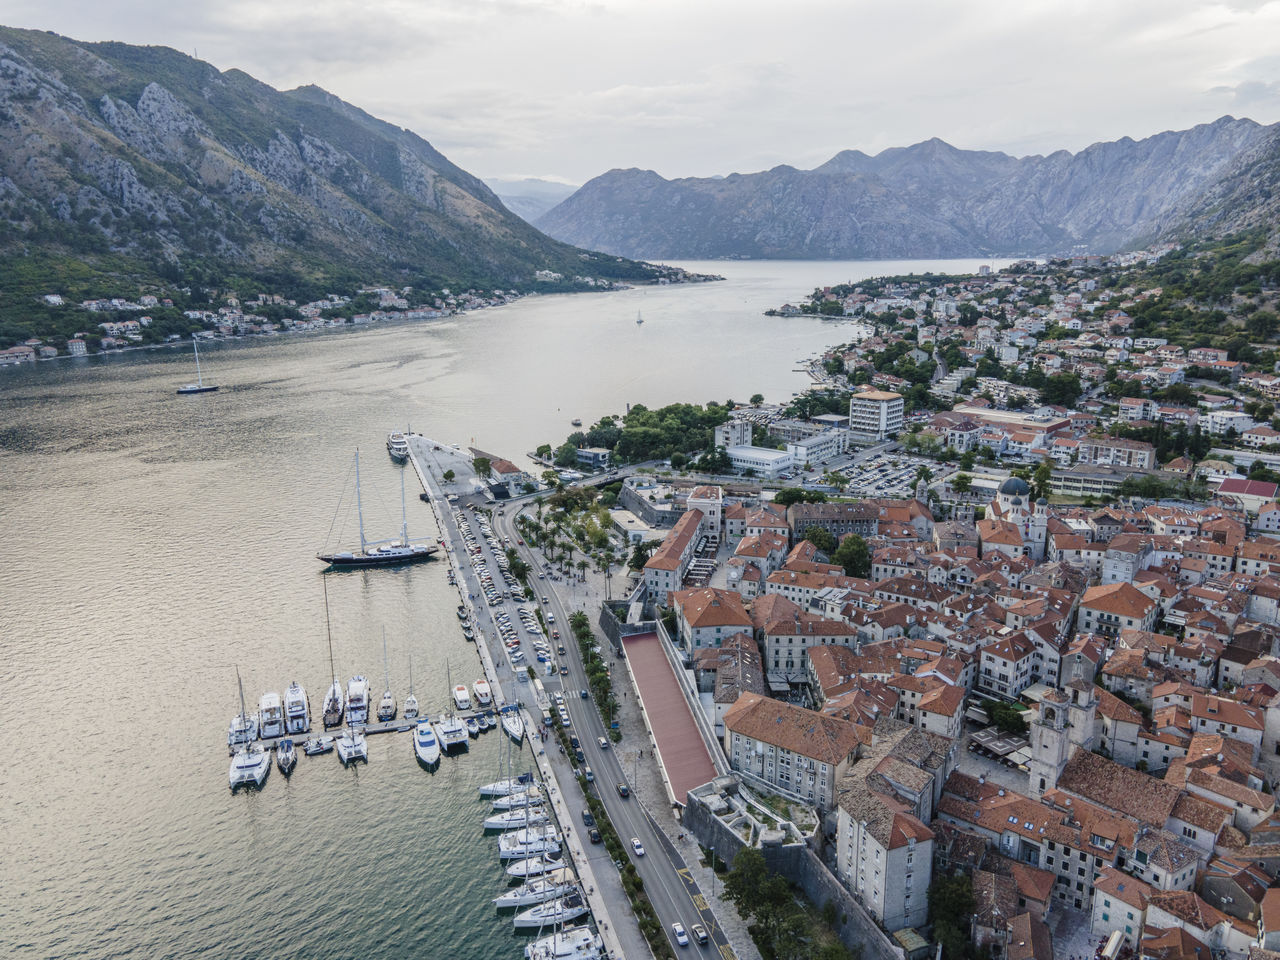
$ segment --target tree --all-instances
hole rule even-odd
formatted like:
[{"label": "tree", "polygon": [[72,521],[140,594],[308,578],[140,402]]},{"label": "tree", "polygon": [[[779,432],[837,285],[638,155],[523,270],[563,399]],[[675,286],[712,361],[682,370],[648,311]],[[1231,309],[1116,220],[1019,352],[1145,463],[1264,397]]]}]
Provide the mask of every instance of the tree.
[{"label": "tree", "polygon": [[835,551],[838,545],[836,539],[832,533],[824,528],[816,525],[807,527],[803,532],[802,539],[811,543],[819,550],[829,555]]},{"label": "tree", "polygon": [[835,551],[831,556],[831,561],[842,566],[847,575],[856,577],[865,578],[870,575],[871,563],[870,550],[865,540],[857,534],[848,534],[843,538]]},{"label": "tree", "polygon": [[961,470],[968,471],[972,470],[975,466],[976,458],[975,452],[971,450],[967,450],[959,457],[958,465]]},{"label": "tree", "polygon": [[1245,323],[1245,329],[1254,337],[1264,340],[1269,339],[1280,325],[1280,320],[1275,312],[1268,310],[1257,310],[1250,315]]},{"label": "tree", "polygon": [[476,457],[473,461],[473,467],[476,475],[483,478],[488,478],[491,474],[491,462],[489,458],[483,457]]},{"label": "tree", "polygon": [[933,921],[935,941],[942,946],[944,960],[964,960],[969,944],[969,929],[974,907],[974,900],[971,881],[967,876],[943,876],[934,876],[927,893],[930,917]]},{"label": "tree", "polygon": [[559,467],[569,467],[577,464],[577,447],[573,444],[567,442],[558,448],[555,454],[554,461],[555,465]]},{"label": "tree", "polygon": [[1032,489],[1031,494],[1033,498],[1047,497],[1051,489],[1052,470],[1053,464],[1046,456],[1039,464],[1033,474],[1031,482]]},{"label": "tree", "polygon": [[820,491],[807,490],[800,488],[785,488],[775,493],[774,502],[783,506],[789,506],[795,503],[805,502],[810,503],[819,503],[826,502],[826,494]]},{"label": "tree", "polygon": [[442,475],[442,479],[446,482],[450,482],[454,480],[456,475],[454,471],[451,469],[445,471]]},{"label": "tree", "polygon": [[787,942],[794,942],[801,931],[797,921],[804,922],[788,883],[784,877],[769,870],[760,851],[754,847],[744,847],[735,855],[732,868],[724,876],[725,894],[735,905],[740,915],[753,921],[761,940],[775,948]]},{"label": "tree", "polygon": [[751,396],[749,401],[751,406],[758,407],[764,402],[764,395],[760,393],[756,393]]},{"label": "tree", "polygon": [[553,449],[551,445],[545,443],[538,446],[535,451],[535,455],[539,458],[547,458],[552,455]]},{"label": "tree", "polygon": [[915,480],[917,483],[922,480],[927,483],[931,481],[933,476],[932,472],[927,465],[921,464],[917,469],[915,475]]},{"label": "tree", "polygon": [[969,474],[963,473],[959,473],[954,476],[950,482],[952,488],[956,493],[965,494],[969,493],[972,488],[972,478]]},{"label": "tree", "polygon": [[643,568],[652,554],[661,544],[662,540],[656,539],[636,543],[627,564],[631,569],[638,570]]}]

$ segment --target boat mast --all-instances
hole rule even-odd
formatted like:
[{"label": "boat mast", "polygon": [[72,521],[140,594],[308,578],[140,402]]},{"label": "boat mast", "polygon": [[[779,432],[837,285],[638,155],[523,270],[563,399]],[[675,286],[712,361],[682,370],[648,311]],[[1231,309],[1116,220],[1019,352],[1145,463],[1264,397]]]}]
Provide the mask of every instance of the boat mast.
[{"label": "boat mast", "polygon": [[247,724],[247,710],[244,699],[242,679],[236,666],[237,679],[241,709],[241,716]]},{"label": "boat mast", "polygon": [[324,594],[326,617],[326,626],[332,678],[334,685],[338,684],[338,680],[334,663],[332,645],[331,626],[328,601],[327,596],[327,578],[322,578]]},{"label": "boat mast", "polygon": [[366,545],[366,540],[363,525],[363,521],[362,504],[360,490],[359,457],[358,448],[355,455],[355,471],[356,493],[359,531],[362,555],[367,552]]},{"label": "boat mast", "polygon": [[387,651],[385,630],[385,626],[382,627],[382,635],[384,650],[384,690],[389,691],[389,672],[387,656]]},{"label": "boat mast", "polygon": [[198,342],[193,336],[193,348],[196,366],[197,368],[197,386],[202,386],[202,377],[200,369],[198,354]]},{"label": "boat mast", "polygon": [[407,517],[405,503],[405,480],[404,475],[405,471],[401,470],[401,484],[402,514],[402,544],[405,548],[409,546],[409,542],[407,534]]}]

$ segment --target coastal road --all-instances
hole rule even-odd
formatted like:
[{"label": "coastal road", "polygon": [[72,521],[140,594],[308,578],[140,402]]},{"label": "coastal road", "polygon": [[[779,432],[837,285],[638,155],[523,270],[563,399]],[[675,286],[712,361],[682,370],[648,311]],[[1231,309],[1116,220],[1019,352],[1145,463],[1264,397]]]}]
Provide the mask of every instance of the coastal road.
[{"label": "coastal road", "polygon": [[[543,678],[549,693],[562,692],[572,722],[571,731],[579,737],[587,764],[592,770],[597,793],[637,870],[672,947],[678,950],[670,925],[678,920],[688,932],[696,922],[705,927],[712,942],[704,949],[714,951],[727,960],[736,956],[680,855],[655,824],[636,796],[622,797],[616,788],[619,783],[631,784],[635,774],[612,744],[601,749],[598,738],[607,738],[607,730],[591,698],[582,698],[579,691],[587,689],[587,679],[578,646],[568,627],[568,615],[586,605],[584,594],[574,595],[571,580],[551,581],[545,557],[528,545],[515,547],[536,572],[529,578],[544,614],[556,617],[553,629],[560,629],[567,653],[558,659],[569,669],[568,675]],[[494,531],[517,545],[520,538],[515,528],[516,508],[507,508],[494,517]],[[612,669],[623,669],[606,642],[602,650]],[[642,731],[628,731],[647,751],[653,747]],[[637,857],[631,849],[630,838],[639,838],[646,855]],[[547,579],[536,579],[537,572],[548,573]],[[584,610],[594,622],[594,609]]]}]

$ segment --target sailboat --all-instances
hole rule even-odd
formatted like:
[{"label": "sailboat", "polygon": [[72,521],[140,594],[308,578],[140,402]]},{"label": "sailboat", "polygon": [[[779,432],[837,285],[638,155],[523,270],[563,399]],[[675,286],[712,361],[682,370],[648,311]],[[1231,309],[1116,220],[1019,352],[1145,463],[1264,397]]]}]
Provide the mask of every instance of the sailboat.
[{"label": "sailboat", "polygon": [[413,691],[412,666],[412,660],[410,656],[409,669],[409,693],[405,701],[403,715],[406,720],[416,719],[419,714],[419,706],[418,701]]},{"label": "sailboat", "polygon": [[407,520],[405,509],[404,474],[401,475],[402,524],[400,540],[390,541],[367,541],[364,531],[359,469],[359,451],[355,455],[355,483],[360,542],[359,551],[352,550],[318,554],[317,558],[338,568],[401,565],[425,560],[438,551],[437,546],[410,543],[407,532]]},{"label": "sailboat", "polygon": [[517,704],[511,704],[500,708],[501,722],[504,731],[517,743],[521,743],[524,736],[524,723]]},{"label": "sailboat", "polygon": [[397,704],[389,684],[389,669],[387,663],[386,640],[384,626],[383,631],[384,661],[384,691],[377,709],[377,717],[379,721],[386,722],[395,719],[397,711]]},{"label": "sailboat", "polygon": [[345,709],[344,695],[342,686],[338,679],[334,665],[332,645],[331,628],[327,595],[327,580],[323,580],[324,588],[327,632],[332,681],[325,698],[323,712],[323,722],[326,729],[341,725]]},{"label": "sailboat", "polygon": [[642,325],[644,322],[640,311],[638,309],[637,314],[636,321],[635,321],[637,325]]},{"label": "sailboat", "polygon": [[193,339],[193,348],[195,359],[197,375],[197,382],[185,384],[177,389],[177,394],[182,395],[217,391],[219,389],[217,385],[204,385],[200,369],[198,354],[198,345],[197,341]]},{"label": "sailboat", "polygon": [[[256,786],[261,786],[269,772],[271,765],[271,754],[265,750],[256,742],[245,742],[237,749],[232,758],[229,770],[229,785],[233,791],[239,786],[252,784]],[[237,668],[237,680],[241,705],[241,716],[245,716],[246,712],[242,682]]]}]

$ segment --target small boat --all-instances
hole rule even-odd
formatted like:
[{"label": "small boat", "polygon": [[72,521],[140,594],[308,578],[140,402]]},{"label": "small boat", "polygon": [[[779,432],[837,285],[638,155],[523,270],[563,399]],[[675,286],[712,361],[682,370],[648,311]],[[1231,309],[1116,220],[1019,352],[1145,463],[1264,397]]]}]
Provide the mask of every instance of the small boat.
[{"label": "small boat", "polygon": [[276,747],[276,763],[282,774],[289,775],[297,764],[297,755],[293,740],[289,738],[280,740]]},{"label": "small boat", "polygon": [[574,875],[567,867],[547,873],[540,878],[529,881],[506,892],[492,901],[498,909],[504,909],[541,903],[565,895],[574,889]]},{"label": "small boat", "polygon": [[474,634],[470,626],[464,625],[462,629],[462,633],[465,640],[469,642],[474,642],[475,639]]},{"label": "small boat", "polygon": [[349,679],[347,686],[347,718],[349,724],[363,724],[367,722],[369,716],[368,681],[362,676],[358,675]]},{"label": "small boat", "polygon": [[310,731],[309,706],[305,689],[295,680],[287,689],[285,701],[286,732],[291,735],[304,734]]},{"label": "small boat", "polygon": [[283,735],[285,731],[284,715],[280,695],[273,691],[269,691],[261,696],[259,704],[259,730],[261,739],[275,738]]},{"label": "small boat", "polygon": [[204,393],[218,391],[218,385],[204,385],[200,368],[198,354],[198,346],[197,342],[193,337],[193,351],[196,365],[197,379],[196,383],[190,383],[178,388],[176,392],[180,395]]},{"label": "small boat", "polygon": [[526,807],[495,814],[487,818],[484,822],[484,830],[511,830],[546,823],[549,818],[545,810],[539,806],[526,806]]},{"label": "small boat", "polygon": [[368,760],[366,735],[361,727],[348,726],[341,736],[336,740],[336,747],[339,757],[344,765],[357,760]]},{"label": "small boat", "polygon": [[334,750],[335,737],[328,735],[323,735],[308,739],[303,746],[304,753],[309,756],[314,756],[323,754]]},{"label": "small boat", "polygon": [[539,827],[530,827],[503,834],[498,838],[500,859],[526,859],[536,854],[557,853],[561,850],[560,839],[555,827],[549,824]]},{"label": "small boat", "polygon": [[506,869],[507,874],[514,878],[522,878],[540,876],[565,866],[562,853],[557,851],[526,858],[510,865]]},{"label": "small boat", "polygon": [[394,431],[389,434],[386,442],[388,453],[392,460],[398,463],[406,463],[410,453],[407,435],[403,432]]},{"label": "small boat", "polygon": [[574,891],[561,898],[537,905],[519,913],[514,918],[513,923],[516,928],[535,928],[557,926],[577,919],[588,913],[589,909],[580,891]]},{"label": "small boat", "polygon": [[480,732],[478,720],[475,716],[471,716],[465,719],[465,726],[470,737],[478,737]]},{"label": "small boat", "polygon": [[452,696],[456,707],[461,711],[469,710],[471,707],[471,702],[470,695],[465,684],[459,684],[454,687]]},{"label": "small boat", "polygon": [[638,309],[637,313],[636,324],[641,326],[644,322],[640,311]]},{"label": "small boat", "polygon": [[400,565],[427,560],[438,551],[439,547],[411,543],[408,536],[404,500],[404,473],[401,474],[402,498],[402,526],[400,540],[371,542],[366,539],[363,524],[363,514],[360,494],[359,459],[357,450],[355,473],[356,499],[360,540],[359,550],[349,550],[318,554],[317,559],[339,568],[349,568]]},{"label": "small boat", "polygon": [[[262,748],[260,744],[250,741],[241,744],[233,755],[229,769],[229,786],[233,791],[239,787],[248,785],[261,786],[269,772],[271,764],[270,753]],[[246,712],[244,702],[243,685],[237,669],[237,679],[241,704],[241,717],[245,716]]]},{"label": "small boat", "polygon": [[482,733],[496,726],[496,721],[488,713],[484,713],[477,716],[477,722]]},{"label": "small boat", "polygon": [[517,743],[521,743],[524,736],[524,721],[520,714],[519,707],[513,704],[504,707],[500,710],[501,722],[504,731]]},{"label": "small boat", "polygon": [[528,790],[493,799],[492,805],[494,810],[510,810],[534,804],[540,804],[543,800],[542,792],[536,787],[532,787]]},{"label": "small boat", "polygon": [[397,712],[397,703],[389,684],[389,671],[387,664],[385,627],[383,633],[384,659],[384,678],[385,688],[377,710],[377,717],[380,722],[387,722],[395,719]]},{"label": "small boat", "polygon": [[456,585],[456,577],[452,569],[450,569],[447,574],[447,582],[451,585]]},{"label": "small boat", "polygon": [[526,946],[524,953],[525,960],[596,960],[603,955],[604,947],[602,937],[584,926],[566,929],[538,939]]},{"label": "small boat", "polygon": [[477,706],[481,708],[486,708],[492,705],[492,698],[490,685],[487,680],[482,678],[475,681],[472,686]]},{"label": "small boat", "polygon": [[236,715],[230,723],[228,731],[228,746],[232,748],[258,740],[258,714],[247,714],[242,712]]},{"label": "small boat", "polygon": [[409,693],[404,703],[403,717],[407,720],[413,720],[418,718],[419,712],[419,705],[416,696],[413,692],[412,667],[412,661],[410,657],[409,674]]},{"label": "small boat", "polygon": [[423,764],[429,767],[439,762],[441,755],[440,739],[429,720],[423,719],[416,724],[414,735],[413,746],[416,758]]},{"label": "small boat", "polygon": [[465,606],[459,605],[456,611],[457,616],[459,620],[465,622],[468,616]]},{"label": "small boat", "polygon": [[501,797],[526,790],[533,785],[533,778],[531,774],[527,773],[514,778],[507,778],[484,785],[479,788],[480,796]]},{"label": "small boat", "polygon": [[575,418],[570,421],[572,426],[577,427],[582,427],[582,420],[579,418]]}]

